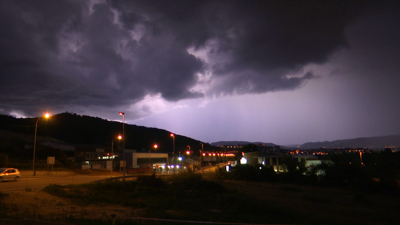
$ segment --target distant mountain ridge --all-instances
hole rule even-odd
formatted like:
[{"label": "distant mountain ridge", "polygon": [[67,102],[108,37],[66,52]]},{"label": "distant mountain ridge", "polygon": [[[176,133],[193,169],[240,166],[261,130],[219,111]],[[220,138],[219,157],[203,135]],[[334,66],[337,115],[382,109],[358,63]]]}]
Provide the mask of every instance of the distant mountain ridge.
[{"label": "distant mountain ridge", "polygon": [[[105,146],[110,146],[112,141],[118,134],[122,134],[122,123],[89,116],[79,115],[67,112],[52,116],[49,120],[34,118],[17,118],[6,115],[0,115],[0,130],[9,131],[22,134],[34,135],[35,122],[38,122],[38,141],[41,137],[47,137],[57,139],[66,143],[75,144],[87,144]],[[149,148],[156,143],[159,145],[158,151],[172,152],[172,139],[169,131],[161,129],[125,124],[125,135],[126,133],[125,145],[126,149],[135,149],[139,151],[149,151]],[[280,146],[284,148],[317,149],[322,148],[358,148],[379,149],[383,150],[387,146],[400,146],[400,135],[388,135],[377,137],[368,137],[330,141],[318,142],[308,142],[301,145],[291,146]],[[181,135],[175,134],[175,148],[177,152],[186,150],[189,145],[192,150],[204,149],[202,150],[209,150],[217,148],[216,146],[243,145],[254,144],[262,144],[266,146],[277,146],[277,144],[266,142],[228,141],[224,141],[214,142],[210,144]],[[30,138],[24,142],[29,144],[34,141]],[[10,137],[14,136],[9,133],[3,133]]]},{"label": "distant mountain ridge", "polygon": [[239,141],[220,141],[218,142],[217,142],[209,143],[214,146],[238,146],[238,145],[242,146],[250,144],[262,144],[268,146],[277,146],[277,145],[273,143],[257,142]]},{"label": "distant mountain ridge", "polygon": [[[368,137],[349,139],[337,140],[333,141],[313,142],[309,142],[299,145],[293,145],[287,146],[283,145],[280,147],[287,148],[314,149],[325,148],[352,148],[379,149],[383,149],[389,146],[400,146],[400,135],[386,135],[388,136]],[[244,146],[250,144],[262,144],[268,146],[277,146],[277,144],[266,142],[259,142],[237,141],[220,141],[211,143],[211,145],[216,146],[226,146],[233,145],[231,146],[239,145]]]},{"label": "distant mountain ridge", "polygon": [[367,137],[351,139],[337,140],[333,141],[315,142],[309,142],[305,143],[300,146],[301,149],[307,149],[330,148],[358,148],[379,149],[383,149],[389,146],[400,146],[400,135],[389,135],[387,136],[371,137]]}]

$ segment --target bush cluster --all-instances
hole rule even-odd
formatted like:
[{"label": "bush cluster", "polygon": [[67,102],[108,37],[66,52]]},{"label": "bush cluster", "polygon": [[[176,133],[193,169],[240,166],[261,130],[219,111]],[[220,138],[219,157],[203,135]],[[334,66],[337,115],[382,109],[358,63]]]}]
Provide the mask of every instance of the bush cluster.
[{"label": "bush cluster", "polygon": [[396,162],[400,161],[399,154],[387,152],[375,153],[366,154],[364,162],[360,163],[360,157],[358,153],[354,154],[351,153],[338,155],[329,155],[327,159],[320,164],[315,165],[312,167],[306,168],[304,163],[295,158],[289,156],[282,159],[282,163],[286,166],[286,172],[282,173],[277,173],[270,167],[261,165],[255,166],[245,164],[232,167],[227,172],[225,167],[219,168],[215,171],[218,177],[224,179],[228,179],[254,181],[279,182],[302,184],[308,184],[339,187],[347,187],[360,189],[368,191],[381,192],[389,191],[394,192],[399,192],[399,182],[400,166]]}]

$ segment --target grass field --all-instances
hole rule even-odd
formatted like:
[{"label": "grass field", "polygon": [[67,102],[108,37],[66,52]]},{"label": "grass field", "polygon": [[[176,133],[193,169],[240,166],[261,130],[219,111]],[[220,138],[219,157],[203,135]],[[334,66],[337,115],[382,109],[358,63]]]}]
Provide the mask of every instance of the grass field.
[{"label": "grass field", "polygon": [[278,209],[290,212],[290,219],[292,223],[309,224],[399,224],[400,220],[398,214],[398,209],[400,208],[399,195],[363,192],[358,190],[352,190],[340,188],[317,187],[286,184],[280,184],[260,183],[237,181],[224,181],[225,185],[234,187],[239,192],[256,199],[264,205],[273,205]]}]

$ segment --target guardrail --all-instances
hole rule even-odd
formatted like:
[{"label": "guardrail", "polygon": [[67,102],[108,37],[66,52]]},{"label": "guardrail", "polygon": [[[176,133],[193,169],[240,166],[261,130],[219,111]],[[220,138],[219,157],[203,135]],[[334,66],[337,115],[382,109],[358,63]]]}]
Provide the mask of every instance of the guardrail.
[{"label": "guardrail", "polygon": [[[137,222],[133,224],[150,225],[158,225],[162,224],[164,225],[181,224],[179,225],[186,224],[202,224],[223,225],[279,225],[277,224],[262,224],[256,223],[258,224],[252,223],[241,223],[221,222],[200,221],[179,220],[165,219],[150,218],[136,217],[128,217],[130,221],[131,220]],[[287,224],[278,224],[281,225],[289,225]]]}]

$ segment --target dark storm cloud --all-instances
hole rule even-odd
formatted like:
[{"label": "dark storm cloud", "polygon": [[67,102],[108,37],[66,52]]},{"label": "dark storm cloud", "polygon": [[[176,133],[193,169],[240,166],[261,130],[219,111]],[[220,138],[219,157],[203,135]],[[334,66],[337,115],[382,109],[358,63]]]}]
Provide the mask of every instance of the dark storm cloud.
[{"label": "dark storm cloud", "polygon": [[215,77],[225,77],[219,81],[208,91],[212,94],[241,93],[256,93],[297,88],[313,77],[310,71],[304,71],[303,76],[287,79],[286,74],[299,72],[302,67],[309,63],[322,63],[326,61],[331,53],[340,48],[347,47],[344,30],[347,25],[357,18],[363,8],[373,5],[354,1],[350,3],[346,1],[323,2],[315,1],[174,1],[174,3],[163,1],[132,1],[117,0],[111,1],[114,8],[121,12],[120,17],[125,27],[131,28],[143,24],[151,29],[154,36],[161,36],[173,34],[175,41],[179,42],[183,49],[191,46],[197,50],[206,49],[209,62],[204,65]]},{"label": "dark storm cloud", "polygon": [[[0,96],[1,108],[6,111],[14,110],[29,111],[33,110],[44,105],[48,105],[60,90],[64,90],[69,81],[56,76],[47,70],[46,65],[50,58],[54,57],[57,51],[58,33],[65,23],[73,18],[78,18],[80,14],[80,6],[63,2],[57,3],[53,1],[48,2],[38,1],[1,1],[0,26],[1,33],[0,38]],[[57,100],[61,102],[63,98]]]},{"label": "dark storm cloud", "polygon": [[[12,1],[2,0],[0,6],[0,108],[3,112],[22,111],[29,115],[36,115],[44,108],[49,107],[53,110],[70,111],[104,107],[105,111],[121,106],[125,107],[141,100],[144,96],[160,94],[164,99],[171,101],[201,97],[206,94],[255,93],[294,89],[302,86],[306,81],[315,77],[309,70],[300,73],[303,66],[309,63],[323,63],[336,50],[347,45],[343,29],[356,18],[365,5],[347,1],[334,1],[328,3],[317,1],[123,1],[116,0],[92,5],[89,1]],[[208,93],[192,90],[201,81],[197,73],[211,73],[214,87],[208,87]],[[205,51],[205,59],[189,53],[190,47],[195,52]]]}]

